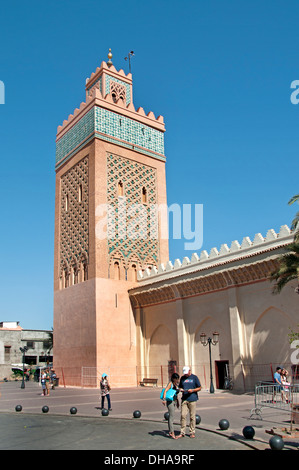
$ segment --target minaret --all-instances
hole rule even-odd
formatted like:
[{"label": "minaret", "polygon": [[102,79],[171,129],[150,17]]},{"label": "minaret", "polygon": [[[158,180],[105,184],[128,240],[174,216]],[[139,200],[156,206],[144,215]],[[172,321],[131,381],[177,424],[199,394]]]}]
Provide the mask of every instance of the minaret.
[{"label": "minaret", "polygon": [[158,223],[153,229],[153,208],[166,206],[166,192],[164,138],[165,127],[162,115],[157,117],[151,112],[145,113],[141,106],[136,110],[133,103],[132,75],[116,70],[112,62],[112,54],[110,49],[107,63],[103,62],[85,82],[86,100],[58,127],[56,143],[55,253],[54,270],[54,364],[56,369],[63,368],[66,383],[77,385],[74,372],[75,368],[80,376],[83,367],[93,367],[100,370],[109,367],[136,367],[136,326],[127,290],[137,285],[137,271],[153,267],[168,260],[168,239],[160,235],[166,231],[167,221],[163,211],[159,214]]}]

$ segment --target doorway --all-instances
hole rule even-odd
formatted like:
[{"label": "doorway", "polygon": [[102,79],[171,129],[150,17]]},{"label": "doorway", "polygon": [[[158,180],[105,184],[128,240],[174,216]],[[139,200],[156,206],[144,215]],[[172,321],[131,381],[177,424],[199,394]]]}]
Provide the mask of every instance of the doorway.
[{"label": "doorway", "polygon": [[215,368],[216,384],[216,388],[219,389],[224,389],[224,381],[227,376],[227,370],[229,370],[229,361],[227,360],[218,360],[220,361],[215,361]]}]

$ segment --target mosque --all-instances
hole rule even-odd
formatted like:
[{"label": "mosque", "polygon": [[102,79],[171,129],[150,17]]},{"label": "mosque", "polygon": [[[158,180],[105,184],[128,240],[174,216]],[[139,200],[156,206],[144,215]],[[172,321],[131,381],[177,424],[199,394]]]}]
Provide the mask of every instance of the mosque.
[{"label": "mosque", "polygon": [[278,265],[277,258],[294,238],[289,228],[283,225],[278,233],[271,229],[264,235],[258,233],[252,241],[248,238],[202,252],[172,263],[169,259],[167,232],[167,211],[153,209],[167,206],[164,140],[165,126],[163,117],[134,106],[132,76],[114,68],[110,50],[107,58],[85,82],[86,100],[57,128],[56,149],[55,239],[54,266],[54,366],[66,385],[97,386],[101,372],[107,372],[114,387],[123,387],[152,384],[164,385],[173,369],[181,373],[183,365],[189,365],[205,387],[209,388],[211,371],[215,388],[223,388],[225,376],[233,377],[235,389],[247,390],[253,387],[255,381],[269,379],[277,363],[292,367],[288,332],[298,324],[298,298],[291,283],[278,295],[273,295],[268,276]]}]

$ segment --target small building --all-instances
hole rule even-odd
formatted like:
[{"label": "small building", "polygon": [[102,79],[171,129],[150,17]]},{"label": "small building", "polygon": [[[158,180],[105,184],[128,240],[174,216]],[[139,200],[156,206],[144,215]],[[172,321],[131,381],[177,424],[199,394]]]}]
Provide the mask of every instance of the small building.
[{"label": "small building", "polygon": [[45,363],[53,361],[52,352],[52,331],[48,330],[38,330],[24,329],[20,326],[18,321],[2,321],[0,324],[0,379],[12,377],[12,367],[22,367],[23,359],[23,354],[20,348],[28,347],[25,356],[25,365],[33,368],[44,365]]}]

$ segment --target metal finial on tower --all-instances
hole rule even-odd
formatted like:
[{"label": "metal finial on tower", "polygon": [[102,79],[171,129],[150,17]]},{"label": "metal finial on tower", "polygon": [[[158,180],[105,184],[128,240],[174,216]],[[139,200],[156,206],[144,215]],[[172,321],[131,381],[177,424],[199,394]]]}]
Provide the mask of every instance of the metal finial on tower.
[{"label": "metal finial on tower", "polygon": [[108,59],[109,59],[107,63],[107,64],[109,67],[113,65],[112,60],[111,60],[113,56],[111,52],[111,48],[109,48]]},{"label": "metal finial on tower", "polygon": [[127,61],[128,59],[129,61],[129,73],[131,73],[131,56],[134,56],[134,51],[130,51],[128,54],[128,56],[123,59]]}]

